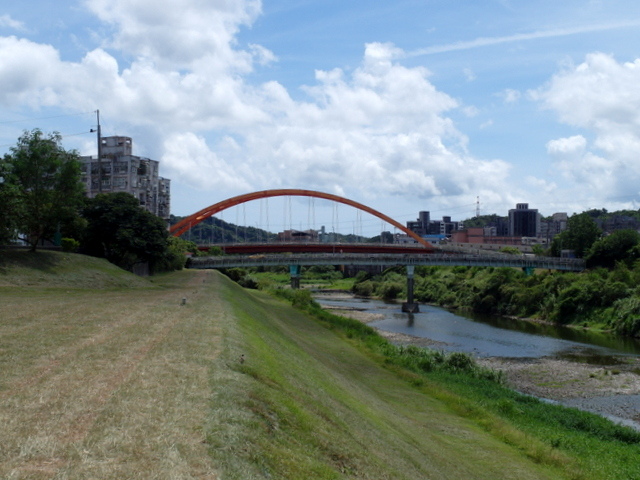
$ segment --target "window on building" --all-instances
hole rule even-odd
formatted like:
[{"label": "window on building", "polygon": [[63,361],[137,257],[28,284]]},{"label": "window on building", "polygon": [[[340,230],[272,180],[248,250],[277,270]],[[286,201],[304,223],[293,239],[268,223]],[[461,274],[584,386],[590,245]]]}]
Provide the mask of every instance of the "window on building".
[{"label": "window on building", "polygon": [[114,188],[118,188],[122,189],[126,188],[126,178],[124,177],[115,177],[113,180],[113,184]]},{"label": "window on building", "polygon": [[117,174],[124,174],[128,173],[128,166],[127,162],[126,162],[119,161],[114,164],[114,173]]}]

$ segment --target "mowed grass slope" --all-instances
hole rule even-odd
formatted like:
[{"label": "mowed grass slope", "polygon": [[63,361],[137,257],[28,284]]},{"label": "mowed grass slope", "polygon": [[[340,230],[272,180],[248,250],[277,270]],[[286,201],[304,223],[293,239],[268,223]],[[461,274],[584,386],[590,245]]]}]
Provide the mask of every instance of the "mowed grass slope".
[{"label": "mowed grass slope", "polygon": [[[210,409],[211,387],[210,377],[221,340],[216,314],[205,307],[205,302],[217,303],[215,289],[203,287],[201,275],[184,272],[162,279],[170,286],[156,285],[120,270],[109,280],[93,269],[94,259],[58,254],[79,266],[69,273],[65,265],[60,274],[61,288],[53,288],[56,266],[49,264],[44,274],[36,267],[31,278],[24,267],[18,267],[21,280],[33,285],[29,287],[0,287],[0,479],[43,479],[216,478],[213,463],[207,452],[204,429]],[[90,287],[107,284],[109,288],[70,288],[68,278]],[[180,307],[183,296],[203,309]],[[51,252],[44,256],[54,264],[61,259],[50,260]],[[114,283],[127,286],[114,289]],[[2,275],[12,275],[9,268]]]},{"label": "mowed grass slope", "polygon": [[[326,479],[352,478],[375,479],[502,479],[564,478],[558,471],[536,463],[456,414],[422,388],[413,386],[313,320],[266,294],[244,290],[216,272],[185,271],[154,278],[152,282],[118,271],[113,282],[83,266],[84,257],[66,255],[65,263],[78,262],[71,271],[62,266],[56,288],[56,261],[50,259],[44,274],[35,260],[32,267],[0,265],[0,283],[0,305],[0,478],[23,479],[93,478]],[[13,268],[20,271],[20,286],[10,279]]]}]

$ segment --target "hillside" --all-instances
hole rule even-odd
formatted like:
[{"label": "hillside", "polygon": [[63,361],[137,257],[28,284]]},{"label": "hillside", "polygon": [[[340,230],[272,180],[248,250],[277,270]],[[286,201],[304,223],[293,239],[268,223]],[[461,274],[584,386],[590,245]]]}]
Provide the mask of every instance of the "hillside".
[{"label": "hillside", "polygon": [[0,249],[0,286],[33,286],[62,288],[66,287],[95,289],[121,287],[143,287],[152,285],[148,280],[132,274],[117,267],[103,259],[83,255],[53,251],[41,251],[31,252],[24,250]]}]

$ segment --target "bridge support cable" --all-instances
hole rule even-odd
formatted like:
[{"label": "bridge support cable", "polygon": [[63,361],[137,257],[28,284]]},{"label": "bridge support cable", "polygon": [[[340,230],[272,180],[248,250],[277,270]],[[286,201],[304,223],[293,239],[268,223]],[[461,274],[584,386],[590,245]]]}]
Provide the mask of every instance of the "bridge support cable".
[{"label": "bridge support cable", "polygon": [[226,240],[224,237],[225,232],[224,229],[224,212],[220,212],[220,235],[223,245]]},{"label": "bridge support cable", "polygon": [[269,235],[270,231],[269,218],[269,203],[268,198],[265,198],[266,222],[266,227],[267,243],[269,243]]},{"label": "bridge support cable", "polygon": [[242,203],[243,211],[243,227],[244,225],[243,232],[243,243],[247,244],[247,234],[248,226],[246,220],[246,204]]},{"label": "bridge support cable", "polygon": [[239,243],[239,237],[238,233],[239,223],[239,209],[235,208],[236,217],[235,228],[235,239],[234,243]]}]

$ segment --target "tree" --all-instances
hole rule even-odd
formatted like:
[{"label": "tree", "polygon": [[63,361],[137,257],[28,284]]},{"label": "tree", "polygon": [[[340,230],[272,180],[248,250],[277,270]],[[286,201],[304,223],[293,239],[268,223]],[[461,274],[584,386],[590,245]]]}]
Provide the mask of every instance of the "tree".
[{"label": "tree", "polygon": [[625,229],[616,231],[609,235],[595,242],[591,247],[585,257],[589,268],[597,267],[599,266],[609,268],[615,267],[616,262],[623,261],[630,265],[639,258],[638,256],[639,252],[637,247],[640,243],[640,234],[634,230]]},{"label": "tree", "polygon": [[16,238],[18,229],[18,219],[20,216],[20,211],[21,205],[19,201],[19,193],[16,185],[12,180],[11,165],[4,160],[0,159],[0,244],[5,244]]},{"label": "tree", "polygon": [[587,212],[579,214],[574,214],[568,219],[567,226],[567,230],[555,236],[552,243],[551,250],[553,256],[560,256],[561,250],[569,249],[574,250],[576,257],[581,258],[586,254],[588,250],[600,237],[602,232]]},{"label": "tree", "polygon": [[118,193],[98,194],[94,199],[89,199],[83,211],[83,215],[88,223],[82,245],[84,252],[94,256],[103,257],[122,268],[132,271],[137,264],[148,263],[151,273],[159,265],[167,259],[170,254],[167,228],[163,220],[140,207],[139,202],[133,195],[123,192]]},{"label": "tree", "polygon": [[77,217],[84,198],[85,189],[80,180],[81,170],[79,156],[76,151],[66,151],[60,146],[61,136],[57,133],[45,135],[37,128],[30,132],[26,132],[20,137],[16,146],[11,148],[11,153],[4,156],[4,161],[8,174],[2,187],[12,198],[10,205],[13,213],[9,213],[13,224],[22,233],[22,238],[31,245],[31,249],[35,251],[39,242],[44,239],[53,240],[55,234],[74,222]]}]

